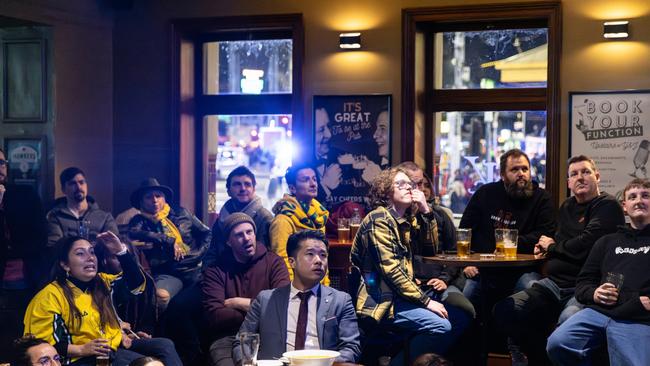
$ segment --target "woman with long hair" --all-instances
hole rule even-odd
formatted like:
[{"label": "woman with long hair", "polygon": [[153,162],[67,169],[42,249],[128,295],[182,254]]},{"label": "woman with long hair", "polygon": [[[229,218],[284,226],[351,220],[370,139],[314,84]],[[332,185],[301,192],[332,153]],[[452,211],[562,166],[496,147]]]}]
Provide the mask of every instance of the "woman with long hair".
[{"label": "woman with long hair", "polygon": [[25,333],[31,333],[53,345],[61,356],[65,357],[65,364],[79,366],[95,366],[99,359],[112,359],[113,366],[126,366],[133,360],[143,356],[140,352],[145,353],[153,347],[164,347],[173,349],[173,345],[170,341],[162,339],[133,340],[124,334],[118,317],[115,312],[111,298],[112,287],[124,280],[127,287],[134,295],[144,291],[145,279],[133,256],[115,234],[107,231],[96,236],[110,253],[116,255],[124,272],[116,274],[98,273],[98,264],[93,245],[82,237],[64,237],[57,242],[57,262],[53,270],[54,280],[42,289],[32,300],[27,309],[24,321]]}]

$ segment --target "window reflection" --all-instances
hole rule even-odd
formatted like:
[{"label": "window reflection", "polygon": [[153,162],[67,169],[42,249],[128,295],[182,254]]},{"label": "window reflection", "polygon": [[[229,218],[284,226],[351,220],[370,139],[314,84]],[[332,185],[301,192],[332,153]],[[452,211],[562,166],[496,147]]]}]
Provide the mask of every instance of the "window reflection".
[{"label": "window reflection", "polygon": [[436,62],[442,77],[437,79],[436,89],[479,89],[537,87],[546,87],[548,50],[547,28],[538,28],[534,29],[512,29],[485,31],[451,32],[435,33],[436,50],[442,59]]},{"label": "window reflection", "polygon": [[293,152],[292,135],[291,115],[212,115],[204,118],[207,141],[208,164],[204,168],[207,172],[207,202],[208,213],[213,214],[218,212],[225,202],[229,199],[226,188],[226,179],[229,173],[237,167],[241,165],[247,166],[256,176],[256,193],[262,200],[263,205],[270,210],[275,203],[288,190],[283,180],[284,173],[291,164]]},{"label": "window reflection", "polygon": [[280,39],[275,40],[233,41],[209,42],[203,44],[204,66],[204,94],[259,94],[292,93],[292,39]]},{"label": "window reflection", "polygon": [[437,128],[436,147],[439,154],[439,162],[436,179],[437,193],[442,199],[442,203],[455,213],[462,214],[469,199],[478,188],[483,184],[499,180],[499,158],[505,151],[515,148],[523,150],[531,161],[531,176],[543,189],[546,179],[546,111],[488,111],[486,112],[440,112],[435,114]]}]

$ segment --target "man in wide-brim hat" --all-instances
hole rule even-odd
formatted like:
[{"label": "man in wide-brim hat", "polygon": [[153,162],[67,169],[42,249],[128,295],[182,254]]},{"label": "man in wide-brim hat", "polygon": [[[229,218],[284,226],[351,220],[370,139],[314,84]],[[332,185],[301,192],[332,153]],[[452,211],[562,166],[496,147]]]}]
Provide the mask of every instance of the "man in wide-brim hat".
[{"label": "man in wide-brim hat", "polygon": [[130,200],[132,205],[141,211],[129,222],[129,238],[134,241],[134,245],[140,246],[147,260],[157,287],[156,293],[160,310],[164,310],[171,299],[185,287],[188,287],[197,281],[203,256],[209,247],[211,238],[210,229],[189,211],[181,207],[173,207],[168,204],[173,198],[173,191],[169,187],[162,185],[154,178],[149,178],[141,182],[140,186],[131,194]]}]

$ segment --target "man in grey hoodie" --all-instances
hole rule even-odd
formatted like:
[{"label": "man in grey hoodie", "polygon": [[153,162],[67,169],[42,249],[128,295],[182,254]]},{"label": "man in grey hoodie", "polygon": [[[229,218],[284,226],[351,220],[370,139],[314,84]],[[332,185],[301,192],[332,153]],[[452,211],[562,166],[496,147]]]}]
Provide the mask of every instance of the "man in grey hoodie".
[{"label": "man in grey hoodie", "polygon": [[209,250],[204,259],[204,266],[207,267],[215,263],[217,259],[224,250],[227,237],[224,232],[224,223],[229,216],[236,212],[241,212],[246,214],[252,218],[255,223],[256,228],[257,240],[270,249],[269,228],[274,215],[268,210],[262,206],[261,198],[255,194],[256,179],[254,174],[245,166],[239,166],[228,175],[226,182],[227,191],[230,198],[223,206],[220,211],[219,216],[212,228],[212,241]]},{"label": "man in grey hoodie", "polygon": [[47,213],[48,231],[48,244],[52,247],[61,237],[74,235],[94,240],[98,233],[110,231],[119,236],[119,231],[112,215],[108,212],[101,210],[92,197],[88,196],[88,187],[84,172],[76,167],[68,167],[60,175],[61,191],[66,196],[56,199],[54,207]]}]

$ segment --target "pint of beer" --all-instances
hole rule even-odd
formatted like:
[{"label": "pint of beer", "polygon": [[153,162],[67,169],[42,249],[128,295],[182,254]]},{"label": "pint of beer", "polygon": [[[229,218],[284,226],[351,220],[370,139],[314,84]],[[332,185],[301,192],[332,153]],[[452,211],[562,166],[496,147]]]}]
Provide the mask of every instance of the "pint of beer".
[{"label": "pint of beer", "polygon": [[360,227],[360,224],[355,224],[351,223],[350,226],[350,240],[353,241]]},{"label": "pint of beer", "polygon": [[471,234],[471,229],[457,229],[457,253],[460,258],[465,258],[469,257],[470,252]]},{"label": "pint of beer", "polygon": [[516,229],[497,228],[495,231],[495,240],[496,244],[495,255],[498,256],[504,256],[509,259],[513,259],[517,257],[518,230]]},{"label": "pint of beer", "polygon": [[495,240],[496,246],[494,254],[501,257],[506,256],[505,249],[505,243],[511,243],[508,245],[512,246],[512,243],[515,243],[515,249],[518,238],[518,229],[512,229],[496,228],[495,231]]},{"label": "pint of beer", "polygon": [[110,366],[110,359],[108,355],[98,355],[100,356],[96,356],[96,366]]},{"label": "pint of beer", "polygon": [[349,219],[345,218],[338,218],[338,239],[339,243],[350,243],[350,228]]}]

